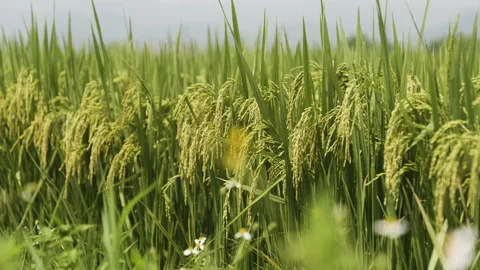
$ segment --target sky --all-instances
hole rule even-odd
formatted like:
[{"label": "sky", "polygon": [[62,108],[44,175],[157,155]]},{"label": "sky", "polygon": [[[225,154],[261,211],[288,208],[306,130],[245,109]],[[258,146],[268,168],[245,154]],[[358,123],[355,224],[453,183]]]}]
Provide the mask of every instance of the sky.
[{"label": "sky", "polygon": [[[124,40],[126,36],[125,18],[131,18],[135,40],[156,42],[168,39],[169,33],[174,36],[182,23],[183,38],[205,39],[208,26],[223,32],[224,18],[218,0],[94,0],[99,15],[105,39],[109,41]],[[300,37],[302,29],[302,18],[306,23],[310,40],[319,40],[319,15],[321,11],[320,0],[237,0],[235,2],[243,38],[254,39],[263,21],[265,11],[271,29],[277,24],[285,29],[291,38],[295,39]],[[70,13],[76,41],[88,40],[90,33],[90,26],[93,21],[93,14],[90,0],[0,0],[0,25],[8,35],[25,29],[24,22],[29,22],[31,7],[41,24],[45,21],[52,22],[55,17],[57,29],[65,31]],[[431,0],[426,29],[431,38],[448,30],[448,24],[454,22],[457,16],[460,15],[461,29],[471,30],[475,13],[480,10],[480,0]],[[376,4],[375,0],[324,0],[330,31],[334,30],[337,23],[341,22],[347,35],[354,33],[356,28],[357,14],[359,9],[362,26],[366,35],[371,35]],[[415,33],[409,11],[409,7],[416,21],[421,22],[427,0],[390,0],[386,9],[389,19],[394,18],[398,32],[408,35],[409,30],[414,38]],[[230,10],[230,1],[220,0],[227,10]],[[385,0],[380,1],[385,8]]]}]

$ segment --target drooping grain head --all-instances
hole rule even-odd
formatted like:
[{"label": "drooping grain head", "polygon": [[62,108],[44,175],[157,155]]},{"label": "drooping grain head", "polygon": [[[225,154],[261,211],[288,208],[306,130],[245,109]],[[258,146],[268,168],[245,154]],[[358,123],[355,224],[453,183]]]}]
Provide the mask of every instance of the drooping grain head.
[{"label": "drooping grain head", "polygon": [[106,191],[111,186],[116,178],[120,180],[125,180],[128,167],[134,168],[134,166],[131,166],[132,162],[135,162],[139,156],[141,152],[141,148],[138,143],[138,139],[136,134],[131,134],[124,142],[121,149],[114,157],[111,163],[109,171],[107,175],[105,186]]},{"label": "drooping grain head", "polygon": [[296,188],[296,198],[298,199],[299,184],[306,174],[310,174],[315,165],[314,162],[318,160],[316,157],[318,149],[319,127],[321,115],[320,108],[310,107],[303,112],[301,117],[291,135],[291,147],[290,151],[294,183],[294,187]]},{"label": "drooping grain head", "polygon": [[[87,159],[86,154],[90,142],[97,132],[104,133],[108,126],[108,119],[107,112],[108,108],[105,102],[103,89],[93,80],[85,88],[80,106],[76,112],[67,114],[65,128],[65,135],[63,140],[65,152],[65,165],[67,183],[71,176],[82,177],[83,168]],[[67,189],[64,196],[67,197]]]},{"label": "drooping grain head", "polygon": [[[415,168],[414,163],[425,165],[426,159],[408,160],[407,154],[416,143],[423,143],[428,148],[428,143],[425,139],[418,141],[420,133],[429,130],[428,126],[430,122],[432,110],[429,97],[425,90],[419,86],[413,81],[411,81],[412,85],[408,89],[406,99],[398,101],[393,111],[387,129],[384,153],[385,183],[389,195],[386,197],[391,198],[393,204],[396,205],[398,201],[399,186],[402,181],[403,174]],[[440,119],[445,119],[444,112]]]},{"label": "drooping grain head", "polygon": [[480,172],[480,156],[479,152],[480,148],[480,136],[475,132],[468,129],[466,122],[458,120],[447,122],[435,133],[430,141],[433,148],[431,156],[431,164],[429,172],[429,177],[436,180],[436,188],[434,193],[435,199],[436,221],[438,225],[442,224],[444,219],[446,194],[450,201],[451,209],[455,209],[459,196],[466,196],[467,200],[466,203],[469,208],[472,218],[477,208],[477,196],[478,176]]}]

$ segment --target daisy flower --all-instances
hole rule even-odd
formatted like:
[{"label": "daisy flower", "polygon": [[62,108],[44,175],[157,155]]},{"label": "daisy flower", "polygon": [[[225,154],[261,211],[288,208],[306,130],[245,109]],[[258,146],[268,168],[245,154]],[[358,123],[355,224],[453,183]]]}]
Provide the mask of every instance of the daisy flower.
[{"label": "daisy flower", "polygon": [[183,254],[186,256],[195,255],[199,254],[200,251],[196,248],[189,247],[188,249],[184,250]]},{"label": "daisy flower", "polygon": [[196,240],[200,241],[198,242],[205,243],[207,238],[206,239],[206,235],[202,234],[201,235],[198,239],[195,240],[198,241]]},{"label": "daisy flower", "polygon": [[444,270],[461,270],[470,269],[470,266],[473,261],[475,256],[475,252],[476,242],[478,238],[478,234],[475,228],[468,226],[463,226],[456,229],[447,235],[446,239],[443,246],[443,250],[445,258]]},{"label": "daisy flower", "polygon": [[204,243],[205,242],[198,239],[195,239],[195,246],[194,248],[200,251],[204,249],[205,248]]},{"label": "daisy flower", "polygon": [[204,244],[206,241],[206,237],[207,236],[203,235],[201,236],[197,239],[195,239],[195,248],[200,249],[198,250],[203,250],[205,248]]},{"label": "daisy flower", "polygon": [[199,252],[205,248],[203,243],[199,242],[198,243],[196,242],[194,249],[195,249]]},{"label": "daisy flower", "polygon": [[201,250],[202,250],[205,248],[204,244],[206,241],[206,235],[202,234],[199,238],[194,240],[195,245],[194,245],[193,249],[192,247],[190,247],[183,252],[185,256],[188,256],[192,254],[195,255],[199,254]]},{"label": "daisy flower", "polygon": [[379,235],[386,236],[393,239],[396,239],[405,234],[409,231],[409,224],[407,220],[401,219],[399,219],[401,220],[388,218],[384,220],[376,220],[374,223],[374,232]]},{"label": "daisy flower", "polygon": [[243,238],[248,241],[252,239],[252,237],[250,233],[249,233],[247,229],[243,228],[242,228],[234,235],[235,239],[242,238]]}]

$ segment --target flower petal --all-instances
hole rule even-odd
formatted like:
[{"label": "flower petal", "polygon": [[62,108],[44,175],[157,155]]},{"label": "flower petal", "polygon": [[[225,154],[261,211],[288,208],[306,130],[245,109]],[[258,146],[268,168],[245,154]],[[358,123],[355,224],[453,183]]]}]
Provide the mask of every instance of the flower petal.
[{"label": "flower petal", "polygon": [[200,236],[199,239],[198,238],[200,244],[204,244],[205,243],[207,238],[205,237],[207,236]]},{"label": "flower petal", "polygon": [[183,254],[186,256],[189,256],[192,252],[193,250],[191,248],[187,248],[189,249],[184,250]]},{"label": "flower petal", "polygon": [[478,234],[476,230],[470,226],[463,226],[458,228],[452,232],[448,235],[444,246],[445,258],[445,269],[469,269],[469,268],[475,257],[475,250],[476,242],[478,238]]},{"label": "flower petal", "polygon": [[402,219],[400,220],[379,220],[375,221],[374,226],[374,230],[377,234],[395,239],[403,235],[408,232],[409,228],[409,224],[408,221]]}]

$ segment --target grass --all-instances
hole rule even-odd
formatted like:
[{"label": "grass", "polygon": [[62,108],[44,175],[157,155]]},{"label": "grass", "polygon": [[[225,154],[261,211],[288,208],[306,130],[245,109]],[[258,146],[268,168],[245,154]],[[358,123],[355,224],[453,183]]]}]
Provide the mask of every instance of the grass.
[{"label": "grass", "polygon": [[[205,49],[183,39],[180,30],[175,42],[158,48],[137,45],[131,27],[127,28],[127,43],[118,45],[107,44],[103,39],[100,20],[93,5],[95,20],[91,28],[91,43],[75,47],[70,23],[68,33],[60,36],[54,24],[39,26],[32,11],[28,34],[2,38],[0,45],[0,217],[0,269],[177,269],[181,267],[200,269],[316,269],[320,264],[326,269],[435,269],[446,259],[436,238],[463,224],[479,224],[478,194],[480,159],[480,71],[476,21],[470,38],[460,37],[453,26],[444,45],[433,52],[420,37],[418,44],[399,39],[393,22],[394,43],[388,43],[385,27],[386,20],[378,3],[375,32],[380,34],[380,44],[366,39],[358,18],[355,46],[350,46],[340,24],[334,36],[328,33],[327,12],[323,9],[319,20],[322,42],[320,47],[310,46],[304,27],[302,40],[295,44],[277,26],[271,47],[267,43],[267,18],[253,47],[245,46],[233,3],[230,10],[224,9],[226,23],[224,36],[208,33],[208,44]],[[410,225],[409,234],[395,240],[376,235],[373,229],[378,219],[406,218]],[[206,235],[205,247],[198,255],[184,256],[184,249],[195,248],[202,233]],[[250,241],[233,236],[244,228],[253,236]],[[422,35],[426,17],[416,30]]]}]

